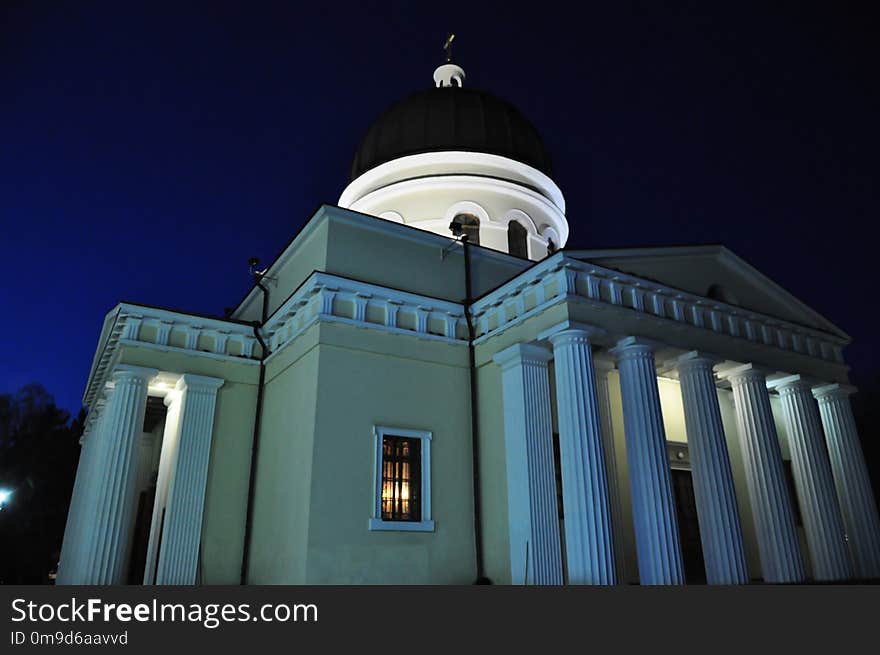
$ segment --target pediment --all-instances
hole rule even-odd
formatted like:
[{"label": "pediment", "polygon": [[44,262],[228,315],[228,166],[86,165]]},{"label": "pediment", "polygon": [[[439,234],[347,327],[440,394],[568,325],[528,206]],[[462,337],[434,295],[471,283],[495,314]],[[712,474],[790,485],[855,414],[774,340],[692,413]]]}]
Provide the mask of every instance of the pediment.
[{"label": "pediment", "polygon": [[720,245],[698,246],[566,251],[567,256],[656,282],[674,288],[835,335],[845,339],[850,339],[846,333],[781,286],[726,248]]}]

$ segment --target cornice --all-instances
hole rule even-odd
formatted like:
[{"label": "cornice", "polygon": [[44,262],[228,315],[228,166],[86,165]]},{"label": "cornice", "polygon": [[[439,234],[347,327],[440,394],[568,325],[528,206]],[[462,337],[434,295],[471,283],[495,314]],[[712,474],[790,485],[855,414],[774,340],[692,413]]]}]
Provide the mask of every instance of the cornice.
[{"label": "cornice", "polygon": [[849,342],[844,338],[802,326],[777,318],[703,297],[638,277],[575,259],[562,251],[548,258],[477,300],[471,308],[475,326],[475,343],[479,344],[566,299],[577,299],[601,306],[627,309],[642,317],[671,324],[685,325],[838,364],[844,364],[842,348]]},{"label": "cornice", "polygon": [[623,264],[632,260],[677,258],[685,256],[690,257],[699,256],[713,259],[721,266],[731,269],[762,290],[778,303],[786,306],[795,312],[800,312],[816,321],[827,332],[846,340],[850,340],[849,336],[832,322],[781,285],[725,246],[720,244],[643,247],[587,250],[565,250],[568,256],[588,262],[592,260],[618,260]]},{"label": "cornice", "polygon": [[130,303],[120,303],[108,313],[97,351],[83,397],[84,404],[91,407],[98,398],[118,358],[120,346],[130,345],[186,354],[206,358],[257,364],[259,357],[254,351],[256,342],[251,326],[241,323]]},{"label": "cornice", "polygon": [[320,321],[348,324],[357,327],[397,334],[404,334],[423,339],[463,345],[467,343],[467,332],[463,305],[316,271],[275,311],[264,326],[262,332],[270,352],[267,362],[314,323]]}]

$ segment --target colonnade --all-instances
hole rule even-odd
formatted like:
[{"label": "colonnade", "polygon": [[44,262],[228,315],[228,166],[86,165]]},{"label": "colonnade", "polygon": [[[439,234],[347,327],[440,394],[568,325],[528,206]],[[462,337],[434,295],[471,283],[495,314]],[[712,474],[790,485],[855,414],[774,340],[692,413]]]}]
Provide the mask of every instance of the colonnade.
[{"label": "colonnade", "polygon": [[[848,397],[851,390],[840,385],[818,385],[795,375],[768,383],[765,371],[751,363],[717,372],[718,359],[693,350],[670,363],[679,377],[707,581],[711,584],[745,584],[748,580],[743,534],[716,385],[723,378],[732,386],[737,428],[764,582],[793,583],[805,581],[805,566],[795,526],[794,502],[801,507],[813,578],[822,581],[880,577],[880,524]],[[508,483],[508,512],[512,582],[516,584],[561,584],[563,562],[556,508],[549,372],[553,360],[564,514],[565,576],[570,584],[614,584],[620,581],[614,553],[621,540],[613,520],[616,497],[606,450],[611,442],[605,366],[597,375],[592,342],[599,331],[593,327],[567,322],[540,335],[538,342],[511,346],[494,356],[501,370]],[[656,344],[634,337],[622,339],[609,352],[616,360],[619,377],[640,584],[673,585],[684,583],[683,566],[657,377]],[[790,444],[797,499],[790,496],[770,399],[773,388],[779,395]]]}]

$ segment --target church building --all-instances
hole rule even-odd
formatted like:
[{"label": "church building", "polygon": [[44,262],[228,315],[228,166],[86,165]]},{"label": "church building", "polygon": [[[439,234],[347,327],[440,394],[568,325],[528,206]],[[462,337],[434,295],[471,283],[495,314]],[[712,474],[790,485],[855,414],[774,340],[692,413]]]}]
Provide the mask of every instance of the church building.
[{"label": "church building", "polygon": [[121,301],[105,316],[83,398],[90,409],[61,554],[57,584],[640,584],[644,585],[790,583],[880,579],[880,521],[850,404],[845,333],[722,245],[569,251],[565,198],[552,177],[551,159],[535,127],[512,104],[467,85],[464,70],[449,59],[434,72],[433,83],[392,105],[368,129],[352,162],[350,182],[335,205],[322,205],[268,267],[252,261],[253,287],[224,317]]}]

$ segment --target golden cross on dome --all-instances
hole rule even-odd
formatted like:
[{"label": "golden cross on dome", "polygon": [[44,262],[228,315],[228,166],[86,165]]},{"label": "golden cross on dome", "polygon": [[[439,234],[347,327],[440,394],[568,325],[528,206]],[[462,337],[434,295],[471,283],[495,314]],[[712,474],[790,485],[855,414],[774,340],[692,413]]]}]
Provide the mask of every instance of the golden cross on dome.
[{"label": "golden cross on dome", "polygon": [[452,61],[452,43],[455,37],[455,33],[450,33],[445,42],[443,48],[446,54],[446,61],[447,63]]}]

